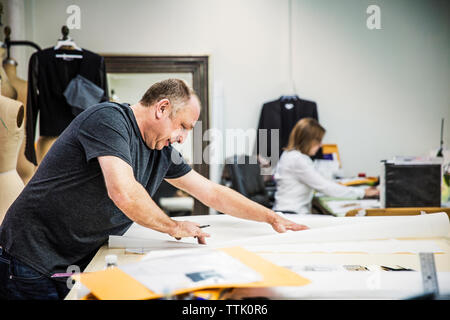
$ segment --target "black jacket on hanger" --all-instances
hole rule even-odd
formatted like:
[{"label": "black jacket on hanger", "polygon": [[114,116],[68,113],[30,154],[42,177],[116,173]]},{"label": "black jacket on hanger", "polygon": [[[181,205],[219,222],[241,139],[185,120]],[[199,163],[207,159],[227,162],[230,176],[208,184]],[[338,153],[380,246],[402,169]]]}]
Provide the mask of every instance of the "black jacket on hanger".
[{"label": "black jacket on hanger", "polygon": [[[26,129],[26,140],[25,155],[28,160],[36,165],[37,163],[36,154],[34,145],[36,130],[36,122],[38,113],[40,110],[40,136],[59,136],[75,117],[63,94],[69,82],[79,74],[91,81],[104,90],[104,95],[100,101],[108,101],[108,95],[107,83],[104,60],[102,56],[85,49],[81,51],[67,50],[55,50],[51,47],[43,50],[36,52],[30,58],[28,74],[28,89]],[[61,53],[82,55],[83,59],[68,59],[58,58],[54,55]]]},{"label": "black jacket on hanger", "polygon": [[[268,129],[267,136],[267,155],[261,154],[264,156],[271,157],[271,129],[279,129],[279,154],[281,157],[282,148],[286,147],[288,143],[290,133],[297,122],[303,118],[310,117],[318,120],[317,106],[315,102],[301,99],[297,96],[281,96],[279,99],[265,103],[262,108],[258,125],[258,129]],[[259,136],[257,133],[257,153],[260,154],[259,145]]]}]

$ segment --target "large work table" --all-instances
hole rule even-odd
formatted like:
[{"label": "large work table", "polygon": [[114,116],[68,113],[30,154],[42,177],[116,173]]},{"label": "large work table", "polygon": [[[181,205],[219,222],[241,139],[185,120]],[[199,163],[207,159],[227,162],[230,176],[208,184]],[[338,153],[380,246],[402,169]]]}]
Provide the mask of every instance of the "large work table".
[{"label": "large work table", "polygon": [[[366,229],[375,231],[386,218],[360,217],[334,217],[286,216],[293,220],[310,226],[309,234],[300,235],[297,244],[280,242],[277,246],[277,235],[268,225],[221,215],[176,217],[176,219],[195,221],[201,224],[211,224],[210,228],[204,229],[211,234],[208,243],[212,247],[229,242],[230,246],[240,245],[275,264],[289,268],[312,281],[309,285],[298,287],[281,287],[261,289],[236,289],[231,292],[229,298],[237,299],[251,296],[266,297],[277,299],[401,299],[422,294],[421,267],[419,257],[419,251],[434,251],[435,264],[438,275],[440,291],[448,294],[450,290],[450,238],[444,234],[449,222],[441,215],[439,224],[429,224],[421,222],[425,217],[418,217],[417,224],[427,228],[419,237],[405,237],[407,231],[403,230],[398,234],[402,237],[386,237],[387,233],[380,233],[380,239],[371,239],[370,232],[363,231],[365,222],[374,221],[373,227]],[[172,248],[177,242],[165,235],[134,224],[125,235],[129,239],[119,238],[101,247],[84,272],[94,272],[104,269],[106,255],[113,254],[117,256],[119,266],[140,261],[145,254],[135,252]],[[351,230],[350,222],[370,239],[358,240],[349,234],[340,234],[333,240],[335,227]],[[394,223],[404,225],[409,230],[417,222],[408,217],[390,217]],[[65,298],[69,300],[82,298],[74,287]],[[196,239],[184,239],[180,244],[196,246]],[[437,236],[433,236],[433,228],[439,225],[441,230]],[[123,248],[111,248],[121,244]],[[386,271],[402,269],[405,271]],[[271,245],[272,235],[274,240]]]}]

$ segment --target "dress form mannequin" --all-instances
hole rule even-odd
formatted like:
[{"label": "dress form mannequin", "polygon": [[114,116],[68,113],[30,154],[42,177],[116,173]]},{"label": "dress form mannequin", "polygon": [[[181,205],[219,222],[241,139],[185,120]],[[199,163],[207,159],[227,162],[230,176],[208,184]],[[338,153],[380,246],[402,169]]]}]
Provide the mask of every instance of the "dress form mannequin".
[{"label": "dress form mannequin", "polygon": [[21,192],[24,187],[23,181],[17,173],[16,168],[18,154],[24,135],[24,106],[19,102],[6,97],[0,96],[0,183],[0,223],[1,223],[7,210]]},{"label": "dress form mannequin", "polygon": [[[19,78],[16,73],[18,63],[14,59],[8,58],[10,59],[3,60],[3,68],[11,86],[12,86],[17,93],[16,100],[20,101],[25,107],[27,96],[27,88],[28,86],[27,81]],[[2,78],[2,88],[4,83]]]},{"label": "dress form mannequin", "polygon": [[[17,92],[17,100],[21,102],[25,108],[26,104],[27,96],[27,91],[28,85],[26,81],[17,77],[16,68],[17,62],[11,58],[3,61],[3,66],[10,83]],[[17,170],[19,175],[22,179],[25,185],[29,181],[34,173],[36,168],[33,163],[27,160],[24,153],[25,151],[25,139],[23,139],[20,149],[18,157],[17,166]],[[24,122],[26,122],[26,110],[25,115]]]},{"label": "dress form mannequin", "polygon": [[[1,87],[1,95],[13,99],[17,99],[17,92],[14,88],[10,83],[7,75],[4,69],[0,66]],[[3,62],[3,60],[6,55],[6,52],[4,48],[0,48],[0,56]]]},{"label": "dress form mannequin", "polygon": [[[25,107],[26,106],[27,92],[28,87],[27,82],[17,77],[16,70],[17,63],[12,59],[8,59],[3,62],[3,67],[0,66],[0,74],[2,81],[1,92],[4,96],[21,101]],[[24,154],[25,146],[25,139],[23,139],[17,162],[17,169],[21,177],[25,184],[30,180],[36,169],[36,167],[30,162],[26,158]],[[54,142],[56,141],[57,137],[40,136],[38,139],[36,149],[36,155],[38,164],[40,163]],[[0,48],[0,57],[5,58],[6,56],[6,52],[4,48]]]}]

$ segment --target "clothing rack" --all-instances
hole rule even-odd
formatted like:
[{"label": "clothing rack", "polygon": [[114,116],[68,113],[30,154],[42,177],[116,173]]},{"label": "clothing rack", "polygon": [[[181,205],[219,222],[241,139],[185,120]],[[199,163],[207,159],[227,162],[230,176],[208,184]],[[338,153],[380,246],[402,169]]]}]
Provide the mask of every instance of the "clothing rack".
[{"label": "clothing rack", "polygon": [[7,50],[7,55],[6,59],[10,59],[10,50],[11,46],[20,46],[18,45],[30,46],[34,48],[38,51],[40,51],[41,47],[35,43],[30,41],[24,40],[11,40],[10,37],[11,33],[11,29],[8,25],[4,29],[5,39],[4,43],[5,43]]}]

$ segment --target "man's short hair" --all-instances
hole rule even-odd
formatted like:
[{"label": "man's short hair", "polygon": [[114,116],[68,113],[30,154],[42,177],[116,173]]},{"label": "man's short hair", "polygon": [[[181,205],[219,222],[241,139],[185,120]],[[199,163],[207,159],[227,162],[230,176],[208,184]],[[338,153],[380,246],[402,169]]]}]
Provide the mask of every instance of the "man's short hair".
[{"label": "man's short hair", "polygon": [[172,115],[174,115],[188,102],[192,95],[196,95],[194,91],[182,80],[178,79],[167,79],[158,82],[152,85],[145,93],[141,99],[140,103],[145,106],[149,106],[163,99],[168,99],[172,106]]}]

